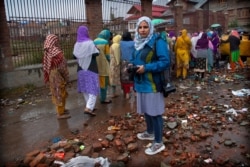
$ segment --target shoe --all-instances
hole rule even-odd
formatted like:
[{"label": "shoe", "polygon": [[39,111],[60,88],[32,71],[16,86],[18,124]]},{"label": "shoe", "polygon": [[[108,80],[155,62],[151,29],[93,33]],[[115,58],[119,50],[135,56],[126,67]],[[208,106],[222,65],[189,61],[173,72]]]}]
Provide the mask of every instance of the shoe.
[{"label": "shoe", "polygon": [[111,96],[111,98],[115,98],[119,96],[120,95],[115,94]]},{"label": "shoe", "polygon": [[57,119],[67,119],[71,117],[69,114],[64,114],[60,115],[57,115]]},{"label": "shoe", "polygon": [[146,131],[142,133],[138,133],[137,136],[137,138],[141,140],[154,140],[154,134],[150,134]]},{"label": "shoe", "polygon": [[153,145],[149,148],[148,148],[145,150],[145,154],[150,155],[154,155],[164,150],[165,149],[165,145],[162,143],[153,143]]},{"label": "shoe", "polygon": [[101,104],[108,104],[113,102],[110,100],[108,101],[101,101]]},{"label": "shoe", "polygon": [[70,113],[68,109],[65,109],[64,112],[64,114],[69,114]]},{"label": "shoe", "polygon": [[87,114],[91,116],[95,116],[97,115],[93,112],[88,111],[84,111],[84,114]]}]

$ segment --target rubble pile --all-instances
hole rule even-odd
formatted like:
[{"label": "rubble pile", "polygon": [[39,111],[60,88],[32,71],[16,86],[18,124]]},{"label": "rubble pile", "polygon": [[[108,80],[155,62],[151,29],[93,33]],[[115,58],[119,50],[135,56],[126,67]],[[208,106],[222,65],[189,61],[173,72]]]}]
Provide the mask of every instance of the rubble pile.
[{"label": "rubble pile", "polygon": [[[108,120],[102,120],[94,130],[86,128],[89,126],[95,126],[95,123],[89,124],[84,124],[85,130],[83,134],[79,129],[72,130],[70,134],[64,138],[55,138],[44,148],[35,150],[26,154],[24,158],[20,163],[24,166],[60,166],[67,163],[73,158],[82,156],[94,158],[106,157],[110,163],[110,166],[135,166],[135,161],[149,165],[148,159],[155,163],[149,166],[159,166],[160,161],[162,166],[250,166],[249,129],[250,122],[249,99],[250,95],[248,91],[250,81],[242,75],[230,74],[217,73],[219,72],[208,75],[203,82],[196,82],[191,76],[189,79],[181,81],[177,80],[174,81],[177,88],[176,93],[170,94],[166,101],[166,111],[163,116],[164,122],[164,133],[163,141],[166,146],[165,150],[159,154],[154,156],[155,160],[150,159],[148,156],[144,155],[144,149],[152,144],[148,141],[141,141],[136,138],[136,134],[145,130],[145,123],[144,118],[133,111],[128,112],[118,115],[111,115]],[[99,160],[92,166],[101,166]],[[241,90],[245,89],[243,93],[235,90]],[[2,102],[6,103],[6,100]]]}]

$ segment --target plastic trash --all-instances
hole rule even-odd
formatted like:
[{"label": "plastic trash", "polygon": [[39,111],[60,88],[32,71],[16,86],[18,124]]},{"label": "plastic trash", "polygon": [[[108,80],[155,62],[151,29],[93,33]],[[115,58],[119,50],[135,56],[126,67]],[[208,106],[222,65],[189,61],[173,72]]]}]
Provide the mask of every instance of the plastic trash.
[{"label": "plastic trash", "polygon": [[202,88],[199,86],[196,87],[197,91],[200,91]]},{"label": "plastic trash", "polygon": [[107,158],[100,157],[96,158],[91,158],[87,156],[80,156],[73,158],[69,160],[70,161],[62,165],[62,167],[95,167],[95,166],[97,163],[100,164],[101,167],[109,167],[110,163]]},{"label": "plastic trash", "polygon": [[65,153],[63,152],[56,152],[54,155],[55,158],[64,159]]},{"label": "plastic trash", "polygon": [[52,139],[53,144],[54,143],[56,143],[62,140],[61,139],[60,137],[56,137]]},{"label": "plastic trash", "polygon": [[188,128],[187,125],[187,123],[188,125],[187,120],[182,120],[181,123],[181,125],[183,129],[187,129]]},{"label": "plastic trash", "polygon": [[232,93],[233,95],[238,96],[249,96],[250,94],[250,89],[240,89],[242,90],[232,91]]},{"label": "plastic trash", "polygon": [[132,117],[130,113],[127,113],[126,116],[126,118],[131,118]]},{"label": "plastic trash", "polygon": [[64,165],[64,162],[56,160],[55,159],[54,164],[59,165]]},{"label": "plastic trash", "polygon": [[232,108],[228,110],[227,109],[226,114],[231,114],[237,117],[238,114],[237,113],[235,109]]},{"label": "plastic trash", "polygon": [[240,75],[234,74],[234,78],[239,79],[244,79],[245,77]]},{"label": "plastic trash", "polygon": [[84,150],[85,146],[83,145],[82,144],[79,148],[81,149],[79,150]]},{"label": "plastic trash", "polygon": [[209,163],[213,162],[214,161],[210,158],[206,159],[203,161],[208,164]]}]

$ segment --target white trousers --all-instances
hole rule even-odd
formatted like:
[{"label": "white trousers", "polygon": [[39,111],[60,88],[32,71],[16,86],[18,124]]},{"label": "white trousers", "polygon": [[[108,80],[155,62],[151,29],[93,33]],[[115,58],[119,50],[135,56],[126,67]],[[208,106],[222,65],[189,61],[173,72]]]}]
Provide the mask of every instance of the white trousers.
[{"label": "white trousers", "polygon": [[96,103],[97,98],[98,97],[92,94],[83,93],[84,98],[86,103],[86,108],[87,108],[93,111],[94,108]]}]

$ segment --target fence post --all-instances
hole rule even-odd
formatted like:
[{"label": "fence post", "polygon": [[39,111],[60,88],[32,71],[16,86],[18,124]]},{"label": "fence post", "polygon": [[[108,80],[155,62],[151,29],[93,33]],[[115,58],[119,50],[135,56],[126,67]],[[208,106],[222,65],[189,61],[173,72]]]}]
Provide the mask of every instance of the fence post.
[{"label": "fence post", "polygon": [[183,13],[182,8],[183,8],[182,4],[177,3],[174,7],[174,14],[175,22],[174,22],[176,34],[179,34],[179,31],[183,29]]},{"label": "fence post", "polygon": [[0,59],[0,71],[6,72],[9,71],[13,71],[13,64],[11,54],[10,43],[10,39],[9,28],[8,28],[6,16],[5,11],[5,6],[4,1],[0,1],[0,30],[1,28],[0,34],[1,38],[0,39],[0,54],[1,52]]},{"label": "fence post", "polygon": [[198,27],[197,32],[203,31],[207,28],[209,27],[207,27],[205,28],[203,23],[204,19],[204,14],[202,13],[204,13],[202,9],[198,9],[196,10],[197,14],[197,29]]},{"label": "fence post", "polygon": [[153,19],[152,16],[152,0],[141,0],[141,15],[143,16],[147,16],[152,19]]},{"label": "fence post", "polygon": [[95,39],[99,33],[100,33],[103,28],[102,11],[102,1],[100,0],[85,0],[86,11],[87,21],[87,25],[89,30],[89,34],[91,38],[91,39]]}]

